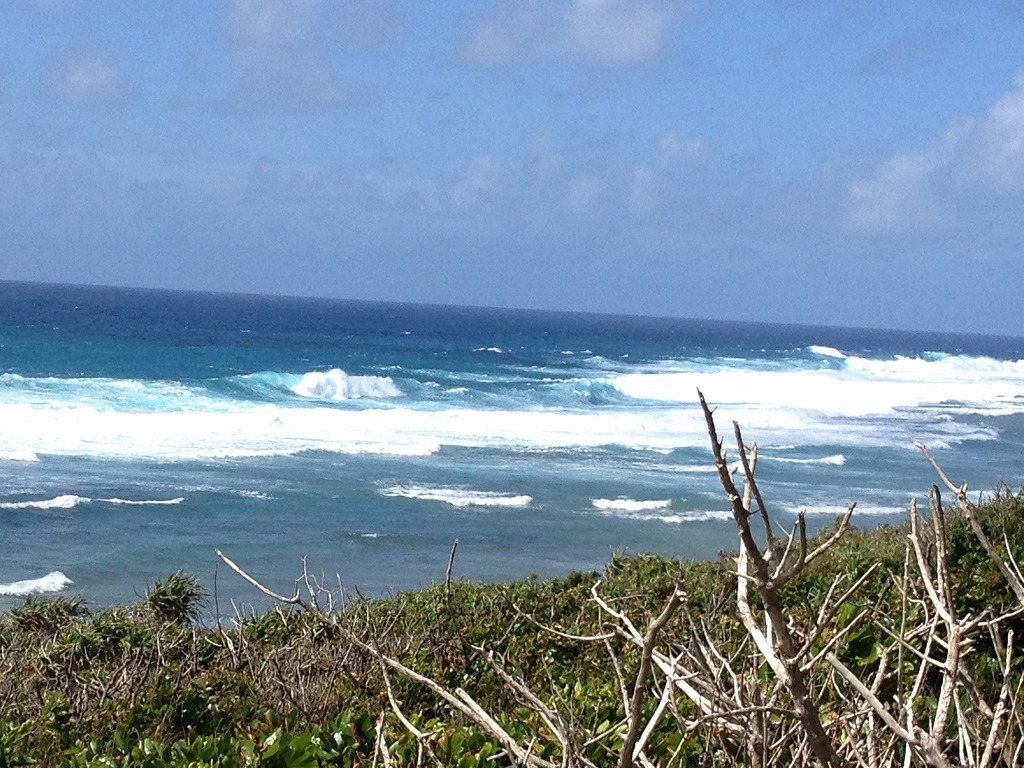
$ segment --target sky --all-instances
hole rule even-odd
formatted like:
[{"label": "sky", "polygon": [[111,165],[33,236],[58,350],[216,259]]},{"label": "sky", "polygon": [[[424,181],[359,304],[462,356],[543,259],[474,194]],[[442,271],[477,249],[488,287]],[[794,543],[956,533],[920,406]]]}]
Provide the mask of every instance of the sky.
[{"label": "sky", "polygon": [[1017,0],[843,0],[448,0],[3,0],[0,4],[0,279],[852,326],[1024,335],[1024,3]]}]

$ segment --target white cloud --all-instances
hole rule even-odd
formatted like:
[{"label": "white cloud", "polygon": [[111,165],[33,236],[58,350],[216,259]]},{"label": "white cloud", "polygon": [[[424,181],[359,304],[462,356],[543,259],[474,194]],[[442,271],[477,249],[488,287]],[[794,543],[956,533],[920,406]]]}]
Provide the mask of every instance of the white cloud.
[{"label": "white cloud", "polygon": [[662,163],[669,163],[678,161],[697,162],[705,160],[711,154],[711,148],[706,139],[700,136],[688,136],[668,133],[660,136],[657,143],[658,161]]},{"label": "white cloud", "polygon": [[610,68],[633,65],[654,59],[662,49],[667,32],[676,15],[675,9],[666,3],[649,0],[574,0],[568,12],[567,48],[580,56]]},{"label": "white cloud", "polygon": [[952,131],[930,149],[923,152],[893,155],[883,162],[871,178],[854,181],[850,188],[851,208],[848,221],[855,229],[867,232],[925,231],[951,225],[954,211],[934,187],[941,181],[937,177],[947,169],[958,142],[958,131]]},{"label": "white cloud", "polygon": [[565,25],[560,5],[542,0],[524,0],[520,2],[501,4],[494,15],[479,22],[463,42],[460,51],[461,59],[470,65],[485,67],[505,65],[521,65],[553,55],[556,53],[558,32]]},{"label": "white cloud", "polygon": [[710,157],[711,149],[704,137],[682,135],[669,133],[659,137],[655,144],[651,162],[633,167],[629,183],[628,206],[633,215],[648,216],[665,207],[666,202],[686,184],[680,175],[686,168],[701,165]]},{"label": "white cloud", "polygon": [[230,108],[256,111],[293,110],[313,112],[337,107],[358,99],[358,90],[341,83],[337,77],[328,54],[326,38],[319,26],[324,8],[320,0],[233,0],[226,15],[226,29],[233,52],[241,68],[240,82],[226,102]]},{"label": "white cloud", "polygon": [[1001,192],[1018,192],[1024,190],[1024,73],[1019,73],[1015,80],[1015,88],[999,97],[989,109],[984,119],[976,123],[967,140],[962,165],[962,173],[965,179],[989,186]]},{"label": "white cloud", "polygon": [[572,0],[558,3],[531,1],[502,5],[495,14],[479,22],[463,42],[460,51],[462,60],[473,66],[523,65],[554,58],[575,58],[604,68],[613,69],[642,64],[655,58],[664,50],[670,29],[683,16],[690,3],[677,0]]},{"label": "white cloud", "polygon": [[130,101],[133,93],[124,85],[119,71],[109,56],[100,54],[76,52],[65,55],[50,67],[45,77],[47,89],[53,97],[79,107],[103,109],[115,108]]},{"label": "white cloud", "polygon": [[605,194],[605,185],[602,180],[593,175],[588,174],[574,180],[570,183],[566,201],[567,209],[573,213],[595,213],[594,209]]},{"label": "white cloud", "polygon": [[228,25],[231,36],[239,44],[263,48],[280,48],[301,45],[309,40],[311,33],[311,12],[320,0],[233,0],[228,12]]},{"label": "white cloud", "polygon": [[1000,96],[982,118],[960,118],[951,122],[943,134],[926,149],[918,152],[893,154],[881,163],[870,176],[853,181],[849,189],[848,224],[855,230],[869,233],[943,230],[955,225],[960,210],[975,206],[979,198],[1018,199],[1024,190],[1024,73],[1016,77],[1013,89]]},{"label": "white cloud", "polygon": [[499,194],[503,185],[504,173],[496,159],[491,154],[478,154],[472,160],[468,169],[454,185],[451,191],[451,198],[456,211],[468,211],[478,208]]},{"label": "white cloud", "polygon": [[335,14],[332,25],[337,27],[337,38],[349,49],[360,51],[379,51],[391,49],[397,45],[402,37],[404,12],[402,0],[338,0],[334,6]]},{"label": "white cloud", "polygon": [[956,34],[952,28],[941,27],[927,22],[918,27],[889,41],[886,45],[871,52],[861,58],[857,64],[856,69],[863,76],[883,76],[905,73],[913,69],[940,63],[949,56],[949,50],[954,42]]}]

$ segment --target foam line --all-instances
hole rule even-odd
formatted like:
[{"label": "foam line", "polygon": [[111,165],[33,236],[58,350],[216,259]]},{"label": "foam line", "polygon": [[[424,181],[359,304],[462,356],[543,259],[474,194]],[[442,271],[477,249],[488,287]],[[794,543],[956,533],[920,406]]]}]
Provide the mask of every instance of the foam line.
[{"label": "foam line", "polygon": [[532,497],[525,495],[516,495],[449,487],[417,486],[396,486],[380,489],[381,495],[386,496],[441,502],[459,508],[474,507],[524,508],[532,502]]},{"label": "foam line", "polygon": [[82,503],[89,503],[91,499],[70,494],[66,494],[44,500],[34,501],[10,502],[0,503],[0,508],[5,509],[28,509],[32,508],[45,510],[52,509],[71,509]]},{"label": "foam line", "polygon": [[846,464],[846,457],[842,454],[838,454],[817,458],[792,458],[773,456],[762,451],[758,456],[759,460],[763,460],[794,464],[823,465],[841,466]]},{"label": "foam line", "polygon": [[639,500],[618,498],[620,499],[592,499],[592,505],[597,509],[609,511],[620,511],[635,512],[671,508],[671,499],[659,500]]}]

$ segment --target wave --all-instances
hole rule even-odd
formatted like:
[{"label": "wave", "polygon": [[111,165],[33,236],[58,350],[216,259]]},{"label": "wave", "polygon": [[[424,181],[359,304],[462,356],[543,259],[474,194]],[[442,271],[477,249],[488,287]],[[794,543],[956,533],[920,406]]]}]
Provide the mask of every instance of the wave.
[{"label": "wave", "polygon": [[812,345],[807,349],[812,353],[824,357],[839,359],[847,359],[847,355],[832,347],[816,345]]},{"label": "wave", "polygon": [[57,593],[74,583],[60,571],[53,571],[41,578],[23,580],[4,584],[0,584],[0,595],[18,597],[41,593]]},{"label": "wave", "polygon": [[618,498],[620,499],[593,499],[592,504],[595,508],[608,511],[620,511],[635,512],[670,508],[672,503],[670,499],[664,500],[639,500]]},{"label": "wave", "polygon": [[117,505],[177,505],[184,501],[184,497],[162,500],[127,500],[119,498],[95,499],[69,494],[65,494],[48,499],[0,503],[0,509],[71,509],[81,504],[86,504],[96,502]]},{"label": "wave", "polygon": [[155,412],[184,408],[211,410],[229,408],[230,404],[202,388],[191,387],[182,382],[162,380],[122,379],[99,377],[92,378],[28,377],[9,373],[0,375],[0,403],[14,403],[37,407],[63,406],[69,404],[92,408],[99,412],[122,411],[130,410],[136,412],[144,411]]},{"label": "wave", "polygon": [[184,497],[179,497],[163,500],[127,500],[114,497],[116,498],[112,498],[99,500],[100,501],[116,505],[131,505],[136,506],[147,505],[154,505],[158,506],[169,505],[178,505],[184,501]]},{"label": "wave", "polygon": [[676,525],[701,522],[726,521],[733,519],[731,512],[719,510],[701,510],[662,512],[666,507],[632,509],[621,506],[611,506],[599,507],[595,504],[599,512],[603,515],[634,521],[645,522],[658,522]]},{"label": "wave", "polygon": [[[469,408],[458,403],[422,408],[388,406],[353,409],[319,406],[246,405],[233,411],[182,411],[163,413],[104,413],[82,407],[40,409],[0,404],[0,423],[5,425],[9,450],[31,450],[45,456],[74,456],[132,461],[198,461],[251,460],[315,453],[409,457],[436,455],[444,447],[535,452],[609,450],[651,452],[670,457],[676,451],[706,447],[705,425],[695,397],[689,403],[599,407],[583,402],[573,407]],[[848,417],[775,402],[730,402],[716,391],[714,397],[720,420],[736,420],[762,445],[762,454],[775,445],[828,446],[826,450],[908,446],[917,440],[936,447],[969,440],[990,441],[998,438],[997,424],[947,420],[951,406],[902,412],[882,418]]]},{"label": "wave", "polygon": [[40,509],[71,509],[80,504],[91,502],[90,498],[67,494],[44,500],[34,501],[10,502],[0,503],[0,509],[27,509],[31,508]]},{"label": "wave", "polygon": [[838,454],[817,458],[790,458],[773,456],[762,453],[758,457],[759,460],[764,460],[795,464],[807,464],[822,465],[841,466],[846,464],[846,457],[842,454]]},{"label": "wave", "polygon": [[349,375],[338,367],[325,372],[307,372],[290,390],[299,396],[331,400],[343,400],[364,398],[377,399],[388,399],[402,396],[402,392],[390,377]]},{"label": "wave", "polygon": [[525,508],[534,500],[529,495],[516,495],[451,487],[413,486],[392,486],[380,490],[381,495],[391,497],[400,497],[420,500],[442,502],[458,508],[474,507]]},{"label": "wave", "polygon": [[[291,374],[268,371],[194,383],[97,379],[29,379],[13,374],[0,374],[0,420],[5,432],[0,461],[64,456],[151,461],[246,460],[324,452],[346,455],[430,456],[445,447],[527,451],[611,449],[665,454],[706,445],[705,425],[696,402],[697,387],[706,393],[722,420],[737,420],[765,449],[785,444],[830,454],[818,462],[838,464],[841,450],[904,446],[919,440],[935,447],[999,439],[998,417],[1024,414],[1024,361],[937,354],[874,361],[857,355],[815,364],[804,357],[790,361],[710,358],[693,361],[627,362],[592,357],[556,372],[534,367],[517,371],[399,369],[401,378],[350,375],[340,369]],[[983,422],[966,418],[978,414],[992,418]]]},{"label": "wave", "polygon": [[853,356],[845,357],[839,367],[801,368],[795,365],[778,368],[750,362],[741,367],[624,373],[609,380],[620,393],[638,401],[669,403],[692,403],[699,388],[721,407],[738,407],[753,411],[799,414],[817,413],[843,417],[889,416],[905,409],[955,406],[965,412],[984,414],[1024,413],[1024,361],[1001,361],[993,358],[931,354],[918,357],[898,357],[882,360]]},{"label": "wave", "polygon": [[270,500],[272,497],[264,492],[252,490],[240,490],[235,492],[239,497],[256,500]]},{"label": "wave", "polygon": [[22,449],[14,451],[4,452],[0,452],[0,461],[21,462],[39,462],[40,460],[37,454],[31,451]]},{"label": "wave", "polygon": [[[787,505],[784,510],[795,516],[802,511],[808,516],[819,516],[838,517],[846,513],[848,506],[825,503],[812,503],[804,505]],[[861,516],[868,516],[872,517],[885,516],[906,517],[910,505],[902,506],[878,505],[863,504],[857,503],[853,517],[854,521]]]}]

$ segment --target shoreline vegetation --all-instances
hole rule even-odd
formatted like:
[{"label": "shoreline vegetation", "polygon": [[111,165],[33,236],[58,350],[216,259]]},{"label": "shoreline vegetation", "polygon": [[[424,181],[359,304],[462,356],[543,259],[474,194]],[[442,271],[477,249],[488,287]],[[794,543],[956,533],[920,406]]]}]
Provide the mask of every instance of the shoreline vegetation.
[{"label": "shoreline vegetation", "polygon": [[[483,585],[450,579],[432,586],[380,599],[339,598],[328,585],[304,574],[292,595],[273,595],[275,607],[207,625],[198,621],[210,604],[197,579],[180,571],[155,583],[137,603],[92,612],[78,597],[31,597],[0,617],[0,766],[514,766],[805,766],[1015,766],[1024,751],[1024,660],[1016,646],[1024,630],[1024,579],[1016,565],[1024,555],[1024,493],[1000,489],[977,505],[934,464],[940,482],[929,491],[927,512],[912,504],[905,525],[855,528],[853,507],[817,536],[806,537],[801,517],[791,532],[775,528],[755,478],[757,451],[734,426],[735,444],[726,452],[710,410],[701,398],[718,475],[737,525],[738,549],[713,561],[681,561],[659,556],[615,556],[602,573],[573,573],[563,578]],[[225,565],[260,588],[258,574],[222,555]]]}]

